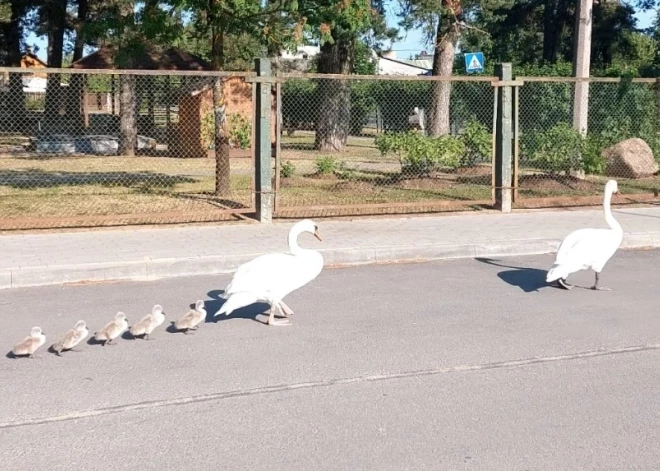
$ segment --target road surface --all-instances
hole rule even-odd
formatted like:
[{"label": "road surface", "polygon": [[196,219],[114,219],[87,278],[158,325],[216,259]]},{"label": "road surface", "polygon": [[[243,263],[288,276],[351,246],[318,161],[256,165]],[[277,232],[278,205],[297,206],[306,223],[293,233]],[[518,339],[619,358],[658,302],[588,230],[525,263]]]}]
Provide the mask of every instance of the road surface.
[{"label": "road surface", "polygon": [[[116,346],[81,345],[81,352],[67,352],[60,358],[42,349],[37,360],[0,358],[0,460],[3,470],[120,470],[217,470],[222,469],[281,470],[457,470],[657,469],[660,456],[660,370],[659,251],[618,252],[600,279],[615,292],[596,292],[578,288],[569,292],[545,286],[544,279],[550,256],[326,269],[316,281],[286,299],[295,313],[291,327],[267,327],[259,306],[202,326],[195,335],[171,334],[161,327],[150,341],[121,339]],[[50,343],[83,318],[94,332],[121,310],[134,322],[160,302],[171,320],[200,298],[206,300],[210,314],[219,309],[218,293],[229,279],[228,275],[143,282],[3,290],[0,294],[2,313],[0,343],[6,352],[35,325],[41,325]],[[584,272],[569,281],[590,287],[593,274]]]}]

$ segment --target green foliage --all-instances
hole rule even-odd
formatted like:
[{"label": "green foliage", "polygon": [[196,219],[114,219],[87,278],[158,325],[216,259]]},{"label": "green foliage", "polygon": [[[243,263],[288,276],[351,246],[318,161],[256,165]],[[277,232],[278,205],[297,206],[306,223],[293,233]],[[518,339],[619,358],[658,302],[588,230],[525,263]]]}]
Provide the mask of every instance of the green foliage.
[{"label": "green foliage", "polygon": [[401,82],[388,80],[375,82],[371,89],[374,100],[380,108],[384,129],[388,131],[405,131],[408,127],[408,116],[415,106],[421,109],[429,109],[431,93],[431,82],[427,81],[409,81]]},{"label": "green foliage", "polygon": [[429,173],[442,167],[457,168],[466,150],[465,144],[459,139],[453,136],[427,137],[416,131],[410,131],[401,133],[386,133],[375,138],[375,143],[382,155],[395,154],[400,161],[402,174],[414,176],[428,175]]},{"label": "green foliage", "polygon": [[322,175],[334,173],[339,167],[339,163],[334,157],[330,156],[323,156],[316,159],[316,167],[317,173]]},{"label": "green foliage", "polygon": [[564,122],[544,131],[523,135],[521,141],[521,147],[528,163],[541,170],[554,174],[564,173],[568,175],[571,170],[582,170],[581,158],[585,143],[580,132]]},{"label": "green foliage", "polygon": [[337,169],[335,173],[340,179],[352,181],[358,179],[358,175],[355,169],[348,167],[344,161],[341,161],[339,164]]},{"label": "green foliage", "polygon": [[[249,148],[251,144],[251,123],[249,118],[239,113],[232,113],[227,116],[229,142],[231,147],[243,149]],[[208,113],[201,119],[201,127],[202,141],[205,147],[212,149],[214,144],[215,126],[215,118],[213,113]]]},{"label": "green foliage", "polygon": [[361,41],[357,41],[353,49],[352,73],[359,75],[376,75],[378,63],[374,58],[368,45]]},{"label": "green foliage", "polygon": [[228,128],[230,145],[235,148],[245,149],[250,147],[251,141],[251,135],[252,131],[250,118],[238,113],[228,114]]},{"label": "green foliage", "polygon": [[373,87],[372,83],[364,81],[351,81],[350,109],[351,113],[350,118],[350,134],[355,135],[361,135],[363,127],[367,124],[369,114],[376,110],[376,101],[372,91]]},{"label": "green foliage", "polygon": [[215,123],[215,118],[213,113],[207,113],[201,120],[200,126],[201,130],[201,138],[204,146],[208,149],[214,149]]},{"label": "green foliage", "polygon": [[290,161],[286,161],[280,164],[280,177],[283,178],[289,178],[293,176],[295,174],[296,168]]},{"label": "green foliage", "polygon": [[460,138],[465,146],[465,153],[461,160],[461,166],[473,166],[480,161],[490,161],[492,156],[493,135],[488,128],[473,117],[468,121]]},{"label": "green foliage", "polygon": [[606,167],[606,160],[602,154],[603,149],[608,146],[603,138],[597,135],[590,134],[587,137],[583,145],[582,152],[582,168],[587,174],[596,175],[600,175],[604,174]]},{"label": "green foliage", "polygon": [[310,80],[306,80],[292,79],[285,82],[282,87],[282,113],[283,127],[291,136],[296,129],[313,129],[318,110],[317,95],[317,83]]}]

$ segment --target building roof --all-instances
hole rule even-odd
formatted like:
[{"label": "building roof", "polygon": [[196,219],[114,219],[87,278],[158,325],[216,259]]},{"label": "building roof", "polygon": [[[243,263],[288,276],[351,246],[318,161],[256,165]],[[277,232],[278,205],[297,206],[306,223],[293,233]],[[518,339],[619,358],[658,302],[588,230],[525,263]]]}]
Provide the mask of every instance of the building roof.
[{"label": "building roof", "polygon": [[[164,51],[160,51],[155,48],[148,48],[136,57],[135,66],[131,69],[144,70],[173,70],[204,71],[211,70],[210,64],[200,57],[177,48],[171,47]],[[95,52],[73,63],[70,67],[78,69],[116,69],[115,62],[114,63],[116,51],[113,46],[102,46]]]},{"label": "building roof", "polygon": [[28,49],[25,54],[21,58],[21,68],[46,68],[47,64],[42,61],[34,54]]},{"label": "building roof", "polygon": [[381,75],[425,75],[429,73],[432,68],[432,64],[430,61],[422,60],[404,60],[378,55],[378,73]]}]

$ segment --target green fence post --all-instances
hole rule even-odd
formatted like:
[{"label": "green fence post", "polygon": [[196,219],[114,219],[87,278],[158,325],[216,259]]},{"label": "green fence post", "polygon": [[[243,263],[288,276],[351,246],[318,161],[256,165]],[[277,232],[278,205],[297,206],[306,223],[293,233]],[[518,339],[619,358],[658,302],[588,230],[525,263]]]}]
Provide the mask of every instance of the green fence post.
[{"label": "green fence post", "polygon": [[[267,82],[256,82],[256,101],[254,107],[256,115],[255,122],[255,191],[256,217],[259,222],[266,223],[272,222],[273,210],[272,176],[271,165],[271,94],[272,84]],[[256,58],[255,63],[255,70],[258,77],[271,77],[271,63],[269,58]]]},{"label": "green fence post", "polygon": [[[497,108],[495,157],[495,208],[503,212],[511,212],[512,198],[512,109],[513,88],[509,85],[500,85],[499,90]],[[501,81],[512,81],[512,64],[508,63],[496,64],[495,73]]]}]

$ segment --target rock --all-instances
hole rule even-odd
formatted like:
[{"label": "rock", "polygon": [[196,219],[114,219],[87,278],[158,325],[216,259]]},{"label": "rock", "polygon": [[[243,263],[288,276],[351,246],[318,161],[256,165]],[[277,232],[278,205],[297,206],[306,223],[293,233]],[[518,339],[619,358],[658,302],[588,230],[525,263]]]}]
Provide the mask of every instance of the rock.
[{"label": "rock", "polygon": [[602,154],[607,163],[606,168],[606,175],[611,177],[636,179],[654,175],[659,169],[658,163],[655,161],[653,153],[651,149],[645,141],[639,138],[632,138],[620,142],[604,150]]}]

